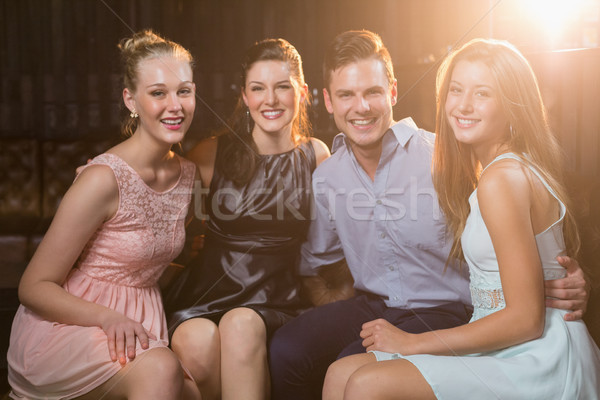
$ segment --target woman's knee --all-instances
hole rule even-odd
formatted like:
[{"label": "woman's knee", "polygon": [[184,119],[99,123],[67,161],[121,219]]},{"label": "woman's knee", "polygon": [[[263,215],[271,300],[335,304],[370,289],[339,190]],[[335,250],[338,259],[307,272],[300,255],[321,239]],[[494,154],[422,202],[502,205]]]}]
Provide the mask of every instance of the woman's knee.
[{"label": "woman's knee", "polygon": [[350,376],[346,385],[345,394],[345,399],[350,400],[369,398],[374,400],[394,398],[399,400],[404,399],[417,400],[435,400],[436,397],[431,387],[417,368],[410,361],[399,359],[389,361],[369,363],[360,367]]},{"label": "woman's knee", "polygon": [[219,330],[221,339],[225,348],[226,344],[230,346],[251,347],[266,347],[266,327],[262,318],[254,310],[247,308],[241,307],[228,311],[222,318],[219,324]]},{"label": "woman's knee", "polygon": [[195,318],[186,321],[178,326],[172,337],[171,346],[184,365],[188,368],[196,381],[200,383],[211,379],[215,372],[220,370],[220,341],[219,330],[215,323],[207,319],[201,318]]},{"label": "woman's knee", "polygon": [[[324,386],[324,395],[327,393],[343,393],[344,389],[347,385],[351,376],[365,365],[376,362],[375,357],[369,353],[362,354],[345,357],[338,360],[331,364],[328,369],[326,374]],[[330,398],[336,398],[334,396]]]},{"label": "woman's knee", "polygon": [[93,390],[77,398],[79,400],[89,400],[101,398],[109,400],[126,398],[167,399],[179,398],[184,385],[184,374],[180,363],[176,355],[165,346],[148,350],[140,354],[106,382]]},{"label": "woman's knee", "polygon": [[213,322],[204,318],[193,318],[182,323],[178,326],[173,334],[171,342],[171,346],[176,353],[181,356],[193,354],[199,351],[204,352],[213,347],[218,346],[219,340],[219,333],[217,325]]},{"label": "woman's knee", "polygon": [[349,376],[347,375],[346,370],[342,364],[343,360],[338,360],[330,365],[327,370],[326,375],[324,380],[323,391],[323,398],[327,400],[330,399],[341,398]]},{"label": "woman's knee", "polygon": [[129,366],[129,372],[124,375],[126,380],[128,376],[132,379],[128,384],[135,390],[137,385],[144,385],[149,388],[153,387],[170,392],[176,392],[180,391],[183,385],[184,373],[178,358],[170,349],[164,347],[151,349],[139,355]]},{"label": "woman's knee", "polygon": [[377,376],[372,373],[373,369],[367,368],[360,368],[348,376],[343,391],[345,394],[344,398],[349,400],[370,398],[370,396],[376,396],[374,392],[377,388],[373,379]]},{"label": "woman's knee", "polygon": [[143,363],[144,367],[146,370],[156,374],[156,376],[168,376],[172,378],[176,378],[180,377],[183,378],[183,371],[179,360],[176,354],[166,347],[162,347],[149,350],[144,353],[140,356],[140,363]]}]

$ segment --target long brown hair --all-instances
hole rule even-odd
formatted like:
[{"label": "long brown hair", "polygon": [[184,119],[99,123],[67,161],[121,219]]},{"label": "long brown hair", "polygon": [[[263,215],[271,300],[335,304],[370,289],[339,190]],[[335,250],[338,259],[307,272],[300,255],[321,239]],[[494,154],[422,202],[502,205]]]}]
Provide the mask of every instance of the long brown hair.
[{"label": "long brown hair", "polygon": [[[249,181],[254,174],[258,157],[258,150],[251,134],[254,124],[251,117],[247,116],[247,108],[240,93],[237,103],[227,128],[219,134],[229,136],[228,140],[219,142],[224,146],[220,157],[217,157],[216,166],[224,173],[226,177],[238,184],[243,184]],[[301,57],[296,48],[284,39],[277,39],[265,39],[256,43],[248,49],[243,61],[241,74],[242,90],[244,89],[248,71],[257,61],[281,61],[287,63],[292,77],[301,88],[305,83]],[[310,135],[311,127],[307,109],[310,102],[308,96],[300,105],[298,114],[292,123],[292,140],[297,144],[305,142]]]},{"label": "long brown hair", "polygon": [[[192,56],[189,51],[177,43],[166,39],[153,32],[152,30],[143,30],[136,33],[130,38],[126,38],[121,40],[118,47],[120,49],[123,72],[123,85],[131,91],[135,92],[137,88],[139,68],[140,63],[147,59],[163,57],[168,56],[180,60],[188,62],[192,71],[194,66],[194,61]],[[139,119],[130,117],[128,112],[123,121],[121,129],[124,136],[131,136],[137,128]]]},{"label": "long brown hair", "polygon": [[433,160],[433,182],[438,195],[440,206],[445,215],[449,229],[454,236],[454,240],[450,255],[449,261],[453,258],[464,259],[460,239],[470,210],[468,200],[469,196],[476,187],[481,167],[476,161],[470,145],[458,142],[455,137],[445,112],[445,107],[451,76],[456,63],[461,60],[481,62],[488,67],[495,81],[499,94],[499,102],[510,125],[511,132],[508,137],[505,149],[518,155],[526,162],[532,165],[543,177],[558,197],[567,207],[563,225],[566,248],[569,255],[576,257],[579,251],[580,243],[574,218],[569,207],[570,202],[563,184],[563,157],[558,142],[549,127],[545,110],[537,80],[529,63],[518,50],[507,42],[494,40],[474,39],[449,55],[439,68],[436,81],[436,141]]}]

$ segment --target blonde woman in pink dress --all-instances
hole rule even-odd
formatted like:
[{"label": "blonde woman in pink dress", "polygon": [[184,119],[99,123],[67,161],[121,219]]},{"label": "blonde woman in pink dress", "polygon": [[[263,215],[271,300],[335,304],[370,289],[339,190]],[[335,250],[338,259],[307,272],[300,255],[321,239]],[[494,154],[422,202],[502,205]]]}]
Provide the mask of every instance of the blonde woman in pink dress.
[{"label": "blonde woman in pink dress", "polygon": [[169,349],[166,322],[157,281],[163,270],[181,251],[184,241],[184,222],[188,211],[196,167],[172,152],[171,147],[182,140],[191,123],[195,107],[195,89],[192,72],[192,57],[184,48],[149,31],[143,31],[120,43],[125,68],[123,98],[130,115],[123,128],[130,137],[86,165],[65,195],[50,227],[22,277],[19,288],[20,307],[14,319],[8,353],[10,396],[16,399],[99,399],[161,399],[200,398],[195,384],[188,378],[174,353]]}]

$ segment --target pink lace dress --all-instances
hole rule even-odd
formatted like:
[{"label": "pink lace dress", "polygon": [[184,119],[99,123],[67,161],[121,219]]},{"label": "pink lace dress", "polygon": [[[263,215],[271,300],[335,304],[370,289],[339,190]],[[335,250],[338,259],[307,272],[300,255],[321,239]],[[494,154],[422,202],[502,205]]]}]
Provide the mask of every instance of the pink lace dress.
[{"label": "pink lace dress", "polygon": [[[150,348],[168,346],[168,336],[162,301],[157,281],[164,269],[180,252],[184,243],[184,222],[190,201],[195,171],[194,164],[179,157],[181,172],[178,182],[169,190],[158,192],[150,188],[132,168],[116,155],[107,153],[95,158],[89,165],[107,165],[113,170],[119,187],[119,208],[115,215],[98,229],[87,244],[74,268],[70,272],[63,286],[70,293],[86,300],[117,310],[132,319],[141,322],[146,329],[156,336],[157,340],[150,340]],[[12,389],[11,398],[69,399],[85,394],[105,382],[122,368],[119,362],[110,361],[106,336],[102,328],[68,325],[45,320],[21,305],[13,322],[8,353],[8,378]],[[136,354],[138,358],[144,352],[137,343]]]}]

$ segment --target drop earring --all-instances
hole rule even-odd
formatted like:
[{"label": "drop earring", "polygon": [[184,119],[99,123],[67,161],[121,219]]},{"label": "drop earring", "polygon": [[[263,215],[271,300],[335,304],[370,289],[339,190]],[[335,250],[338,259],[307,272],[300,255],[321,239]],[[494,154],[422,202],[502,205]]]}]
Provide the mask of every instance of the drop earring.
[{"label": "drop earring", "polygon": [[251,134],[250,119],[251,119],[249,109],[247,109],[246,112],[247,133],[250,134]]}]

